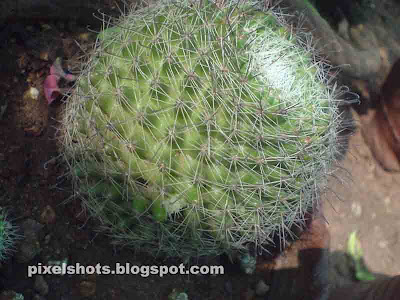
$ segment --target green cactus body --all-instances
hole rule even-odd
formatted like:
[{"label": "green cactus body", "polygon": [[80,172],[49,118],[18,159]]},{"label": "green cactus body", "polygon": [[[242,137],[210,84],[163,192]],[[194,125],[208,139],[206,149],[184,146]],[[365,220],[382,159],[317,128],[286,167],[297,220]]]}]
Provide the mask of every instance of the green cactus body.
[{"label": "green cactus body", "polygon": [[250,243],[262,247],[270,243],[278,233],[283,239],[292,224],[304,225],[304,215],[318,200],[317,194],[335,157],[338,119],[337,108],[321,64],[316,63],[310,49],[299,45],[299,39],[287,29],[278,15],[271,11],[264,11],[253,3],[233,1],[219,8],[211,1],[189,2],[162,1],[156,5],[133,12],[99,34],[97,46],[78,79],[75,90],[68,100],[63,125],[67,132],[63,141],[65,153],[84,203],[95,216],[99,217],[117,240],[149,251],[181,256],[205,255],[244,249]]}]

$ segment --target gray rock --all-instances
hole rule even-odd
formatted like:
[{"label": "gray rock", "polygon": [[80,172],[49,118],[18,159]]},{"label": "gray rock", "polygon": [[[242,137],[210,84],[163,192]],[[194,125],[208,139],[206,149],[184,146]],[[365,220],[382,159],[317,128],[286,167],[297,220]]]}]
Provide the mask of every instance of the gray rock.
[{"label": "gray rock", "polygon": [[47,283],[42,275],[36,275],[35,278],[34,284],[34,288],[39,294],[43,296],[47,295],[49,291],[49,287]]},{"label": "gray rock", "polygon": [[16,254],[16,258],[19,263],[24,263],[28,262],[34,258],[41,250],[39,241],[38,234],[43,227],[43,225],[39,223],[32,219],[28,219],[22,223],[20,227],[23,233],[24,238],[20,245],[17,253]]},{"label": "gray rock", "polygon": [[270,288],[270,286],[266,284],[263,280],[260,280],[257,284],[255,290],[255,292],[257,296],[265,296],[269,290]]}]

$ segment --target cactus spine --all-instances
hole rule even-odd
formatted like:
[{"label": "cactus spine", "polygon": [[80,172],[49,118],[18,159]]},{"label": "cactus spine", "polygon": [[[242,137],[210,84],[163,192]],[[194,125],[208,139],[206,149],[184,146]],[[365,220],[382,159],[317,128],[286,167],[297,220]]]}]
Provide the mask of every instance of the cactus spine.
[{"label": "cactus spine", "polygon": [[16,240],[20,239],[20,235],[17,232],[17,227],[12,224],[8,219],[5,209],[1,208],[0,209],[0,262],[6,260],[15,249],[15,244]]},{"label": "cactus spine", "polygon": [[104,225],[116,241],[151,252],[177,256],[201,256],[246,249],[250,243],[260,249],[270,244],[277,235],[284,241],[293,225],[304,226],[304,214],[318,201],[318,193],[334,160],[337,139],[338,113],[333,89],[328,85],[323,63],[316,61],[310,45],[292,32],[277,12],[260,8],[257,1],[234,1],[218,6],[211,1],[173,1],[169,0],[131,13],[100,33],[93,53],[84,65],[74,91],[68,99],[63,124],[65,131],[63,143],[65,156],[83,203]]}]

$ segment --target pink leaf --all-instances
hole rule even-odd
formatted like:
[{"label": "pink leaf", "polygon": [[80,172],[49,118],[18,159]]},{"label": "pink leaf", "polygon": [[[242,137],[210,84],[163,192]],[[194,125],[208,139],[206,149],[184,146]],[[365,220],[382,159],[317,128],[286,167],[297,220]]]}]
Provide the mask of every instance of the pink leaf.
[{"label": "pink leaf", "polygon": [[73,81],[77,79],[78,78],[74,75],[67,73],[66,73],[64,77],[67,81]]},{"label": "pink leaf", "polygon": [[50,70],[50,74],[53,75],[59,75],[57,69],[58,67],[56,66],[56,62],[55,62],[51,65]]},{"label": "pink leaf", "polygon": [[47,76],[44,82],[44,91],[45,97],[49,105],[57,98],[57,93],[60,93],[60,89],[58,85],[58,81],[60,80],[60,77],[56,75],[50,75],[48,76]]}]

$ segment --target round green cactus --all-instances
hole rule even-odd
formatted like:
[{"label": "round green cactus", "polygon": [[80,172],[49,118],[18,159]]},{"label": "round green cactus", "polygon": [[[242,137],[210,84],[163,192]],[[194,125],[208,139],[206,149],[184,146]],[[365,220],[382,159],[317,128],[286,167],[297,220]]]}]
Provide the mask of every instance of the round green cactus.
[{"label": "round green cactus", "polygon": [[15,250],[15,243],[20,237],[20,236],[17,232],[17,227],[15,226],[8,220],[6,211],[2,208],[0,208],[0,262],[5,260],[10,256],[11,252]]},{"label": "round green cactus", "polygon": [[199,256],[246,249],[250,243],[260,249],[271,244],[277,235],[284,241],[293,226],[303,227],[306,213],[318,202],[318,194],[333,162],[337,148],[338,111],[323,63],[316,60],[310,44],[293,32],[276,12],[260,7],[257,1],[232,1],[218,6],[212,1],[173,1],[169,0],[132,12],[99,33],[95,49],[83,67],[75,89],[68,99],[63,124],[65,131],[63,146],[79,194],[92,214],[99,218],[117,241],[154,253],[181,256]]}]

